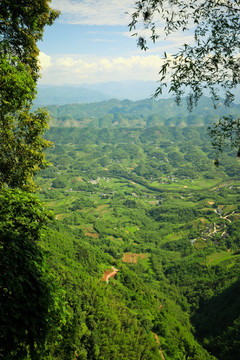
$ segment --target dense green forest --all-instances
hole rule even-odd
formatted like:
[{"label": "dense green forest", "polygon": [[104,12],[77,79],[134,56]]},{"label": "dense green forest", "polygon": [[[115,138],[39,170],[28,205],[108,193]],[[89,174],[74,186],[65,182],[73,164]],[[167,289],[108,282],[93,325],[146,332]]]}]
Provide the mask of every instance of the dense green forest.
[{"label": "dense green forest", "polygon": [[[237,359],[240,351],[239,336],[240,309],[239,302],[239,261],[240,257],[239,220],[240,215],[239,198],[239,162],[231,152],[225,152],[221,159],[221,166],[217,168],[213,165],[214,153],[209,140],[206,127],[190,126],[182,128],[167,126],[148,126],[116,127],[111,123],[103,128],[88,126],[82,128],[52,127],[46,137],[56,145],[47,151],[47,158],[53,165],[38,173],[37,182],[41,189],[39,196],[46,206],[54,211],[55,218],[44,232],[40,245],[48,255],[48,262],[65,293],[64,297],[68,318],[61,330],[57,345],[49,342],[46,359],[220,359]],[[93,105],[89,105],[90,112]]]}]

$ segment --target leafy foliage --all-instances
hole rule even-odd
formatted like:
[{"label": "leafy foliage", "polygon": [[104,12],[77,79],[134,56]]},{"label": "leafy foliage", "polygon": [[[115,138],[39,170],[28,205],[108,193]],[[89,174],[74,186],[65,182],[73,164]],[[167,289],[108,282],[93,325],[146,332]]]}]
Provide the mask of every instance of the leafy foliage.
[{"label": "leafy foliage", "polygon": [[231,117],[224,117],[219,120],[219,122],[214,124],[209,128],[209,132],[212,139],[212,144],[214,148],[215,148],[217,153],[221,153],[226,147],[234,148],[238,148],[237,157],[240,157],[240,149],[239,145],[240,141],[240,118],[238,119],[234,119]]},{"label": "leafy foliage", "polygon": [[[238,0],[197,1],[193,0],[188,1],[156,0],[143,0],[135,2],[136,10],[132,15],[132,21],[129,26],[130,30],[135,29],[139,23],[143,22],[145,28],[150,29],[151,34],[150,39],[154,42],[159,38],[158,29],[163,25],[165,36],[178,31],[185,31],[193,28],[194,37],[191,43],[183,44],[181,49],[174,55],[165,54],[165,58],[160,69],[160,84],[155,93],[156,98],[161,93],[164,86],[169,86],[169,91],[173,93],[179,103],[184,93],[188,92],[188,107],[191,111],[196,105],[204,90],[208,90],[215,104],[219,101],[219,90],[223,90],[225,94],[225,105],[229,105],[233,101],[234,97],[232,90],[240,83],[239,40],[240,29],[239,18],[240,9]],[[216,149],[222,151],[222,144],[230,132],[234,138],[239,139],[239,130],[232,117],[222,119],[218,125],[220,129],[217,134],[214,127],[211,133],[215,145],[217,143]],[[147,42],[144,36],[139,35],[138,31],[133,35],[138,36],[138,44],[141,49],[147,50]],[[227,123],[228,131],[223,131],[222,122]],[[239,140],[235,146],[239,149]]]},{"label": "leafy foliage", "polygon": [[48,0],[35,1],[27,0],[22,0],[17,3],[15,3],[10,0],[2,0],[0,6],[0,35],[1,53],[8,57],[11,56],[15,56],[25,65],[26,65],[29,71],[29,75],[33,77],[35,83],[39,75],[38,57],[39,51],[36,42],[42,39],[45,26],[52,25],[59,14],[59,12],[51,9],[49,5],[50,1]]},{"label": "leafy foliage", "polygon": [[0,3],[0,84],[1,91],[0,98],[0,134],[1,138],[0,143],[0,186],[19,187],[31,190],[35,189],[34,188],[33,176],[38,169],[47,165],[43,150],[51,144],[42,139],[42,135],[47,127],[47,123],[49,119],[46,112],[42,110],[31,113],[30,108],[36,92],[36,83],[39,76],[39,69],[38,60],[39,50],[36,42],[42,39],[44,27],[52,24],[59,13],[49,8],[49,1],[45,0],[37,1],[21,1],[16,4],[11,1],[5,0]]},{"label": "leafy foliage", "polygon": [[43,150],[50,146],[50,142],[45,140],[42,136],[45,130],[48,126],[47,123],[49,118],[45,110],[39,110],[31,114],[26,110],[17,111],[14,115],[9,113],[5,116],[0,129],[0,134],[1,138],[0,145],[0,152],[1,156],[0,161],[0,186],[2,187],[6,184],[12,188],[20,188],[32,190],[36,188],[33,177],[38,170],[45,167],[50,163],[46,161]]},{"label": "leafy foliage", "polygon": [[0,301],[1,305],[0,310],[1,325],[0,338],[0,355],[5,359],[25,359],[28,353],[32,359],[39,359],[44,350],[47,337],[57,340],[57,328],[60,320],[65,321],[66,315],[62,310],[64,294],[57,286],[52,277],[46,264],[45,257],[38,244],[43,227],[51,216],[51,213],[47,212],[36,198],[19,190],[2,190],[0,196],[0,266],[1,270],[0,285]]},{"label": "leafy foliage", "polygon": [[44,26],[52,24],[58,13],[50,9],[48,0],[34,1],[23,1],[15,2],[4,0],[0,2],[0,107],[0,253],[0,266],[1,270],[0,283],[0,317],[1,321],[0,338],[0,357],[6,359],[40,359],[44,353],[48,353],[46,343],[50,338],[52,342],[58,343],[61,324],[65,324],[68,314],[65,308],[64,293],[57,285],[46,264],[45,256],[38,243],[41,238],[43,228],[50,216],[36,197],[30,195],[21,189],[33,191],[36,187],[33,178],[35,172],[47,165],[43,151],[51,144],[42,137],[47,126],[48,116],[46,111],[40,109],[34,113],[29,112],[35,95],[36,83],[39,77],[38,51],[37,42],[42,38]]},{"label": "leafy foliage", "polygon": [[[239,44],[239,12],[240,10],[238,1],[200,1],[193,0],[189,1],[153,0],[149,1],[144,0],[136,2],[136,10],[132,15],[132,21],[129,26],[130,30],[136,28],[138,22],[143,21],[145,27],[150,29],[151,33],[151,39],[154,43],[159,37],[158,30],[160,24],[163,25],[165,34],[168,35],[177,31],[185,31],[194,25],[194,39],[192,44],[184,44],[183,48],[171,58],[166,55],[165,60],[160,70],[160,82],[162,83],[156,92],[156,96],[162,92],[162,86],[166,85],[166,80],[170,78],[170,89],[176,96],[179,101],[182,96],[186,86],[190,88],[188,99],[188,103],[190,108],[197,102],[199,98],[203,93],[202,89],[205,88],[210,90],[214,100],[218,100],[216,85],[220,84],[226,91],[226,103],[232,102],[232,95],[227,91],[239,83],[239,62],[238,58]],[[138,44],[141,48],[146,50],[146,39],[143,37],[139,37]]]}]

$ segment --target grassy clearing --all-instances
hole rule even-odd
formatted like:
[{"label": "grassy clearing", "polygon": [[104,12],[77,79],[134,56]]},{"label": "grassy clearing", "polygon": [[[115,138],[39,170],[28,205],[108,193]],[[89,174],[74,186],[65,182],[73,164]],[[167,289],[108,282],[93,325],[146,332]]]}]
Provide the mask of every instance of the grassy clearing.
[{"label": "grassy clearing", "polygon": [[206,264],[212,266],[217,265],[223,261],[230,259],[232,259],[234,255],[233,254],[232,252],[224,251],[219,251],[221,252],[216,252],[210,255],[206,258]]},{"label": "grassy clearing", "polygon": [[166,242],[176,241],[182,239],[182,234],[179,232],[173,232],[175,233],[171,233],[165,236],[164,237],[163,241],[160,243],[168,243]]},{"label": "grassy clearing", "polygon": [[59,214],[58,214],[54,217],[58,220],[62,220],[66,218],[67,217],[71,216],[71,213],[61,213]]},{"label": "grassy clearing", "polygon": [[126,229],[129,233],[134,233],[139,230],[139,227],[137,226],[127,226]]},{"label": "grassy clearing", "polygon": [[[212,179],[208,180],[201,178],[197,179],[191,180],[190,179],[180,180],[175,181],[177,182],[166,183],[152,182],[151,185],[159,189],[170,190],[176,190],[183,191],[194,190],[209,189],[213,190],[218,188],[222,185],[219,184],[219,179]],[[210,188],[214,187],[214,189]]]},{"label": "grassy clearing", "polygon": [[232,213],[232,212],[237,210],[238,209],[238,205],[236,204],[231,204],[224,207],[224,215],[227,214]]},{"label": "grassy clearing", "polygon": [[199,251],[200,250],[205,248],[206,246],[207,248],[207,242],[202,239],[197,239],[194,243],[194,248]]},{"label": "grassy clearing", "polygon": [[136,264],[140,258],[142,260],[148,258],[148,254],[144,254],[128,253],[124,253],[122,260],[123,262],[128,263],[134,263]]}]

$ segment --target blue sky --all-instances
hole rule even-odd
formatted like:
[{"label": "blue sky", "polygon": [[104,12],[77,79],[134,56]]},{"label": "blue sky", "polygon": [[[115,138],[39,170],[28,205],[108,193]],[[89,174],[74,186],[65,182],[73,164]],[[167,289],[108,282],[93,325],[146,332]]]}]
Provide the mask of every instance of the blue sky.
[{"label": "blue sky", "polygon": [[46,28],[43,40],[39,44],[40,52],[40,61],[42,68],[42,77],[39,83],[44,84],[75,84],[94,83],[112,81],[137,80],[152,80],[157,81],[163,52],[174,53],[177,47],[192,38],[190,34],[180,35],[176,34],[169,39],[155,44],[146,52],[141,51],[136,44],[136,38],[132,37],[127,27],[131,19],[127,12],[132,13],[135,0],[52,0],[51,7],[61,11],[61,15],[53,26]]}]

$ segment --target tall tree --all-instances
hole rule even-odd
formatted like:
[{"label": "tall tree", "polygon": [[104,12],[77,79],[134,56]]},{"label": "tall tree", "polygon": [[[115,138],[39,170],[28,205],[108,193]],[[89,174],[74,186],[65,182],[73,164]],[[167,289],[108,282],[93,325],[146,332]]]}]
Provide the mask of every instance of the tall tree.
[{"label": "tall tree", "polygon": [[36,43],[43,37],[44,26],[52,24],[58,13],[50,8],[48,0],[1,0],[0,5],[0,358],[8,360],[13,359],[40,359],[42,354],[46,349],[45,345],[47,338],[58,331],[60,320],[63,315],[58,295],[62,296],[54,282],[46,265],[45,257],[38,243],[41,237],[42,229],[50,215],[33,195],[28,194],[25,190],[34,190],[35,186],[33,178],[36,171],[47,164],[43,151],[50,144],[42,136],[47,126],[48,116],[44,110],[40,109],[33,114],[30,110],[36,91],[36,84],[40,74],[38,59],[39,50]]},{"label": "tall tree", "polygon": [[[132,20],[129,26],[131,30],[136,30],[134,35],[138,37],[138,45],[142,50],[147,50],[147,39],[139,30],[139,25],[144,23],[144,28],[150,30],[150,39],[155,43],[160,37],[159,30],[163,29],[164,37],[178,31],[192,30],[193,36],[193,41],[182,46],[176,54],[172,55],[166,54],[159,72],[160,76],[159,85],[155,93],[156,97],[162,93],[163,87],[169,86],[169,91],[173,93],[178,103],[186,92],[189,110],[192,110],[202,95],[205,89],[209,91],[215,104],[219,99],[220,88],[225,92],[225,104],[228,105],[235,99],[232,91],[240,82],[240,61],[239,57],[240,43],[240,24],[239,20],[240,10],[240,0],[191,0],[187,1],[173,0],[140,0],[135,2],[135,11],[132,15]],[[217,129],[212,129],[213,144],[220,152],[229,134],[225,130],[226,126],[234,138],[234,145],[239,147],[240,139],[240,121],[229,117],[217,125]]]},{"label": "tall tree", "polygon": [[36,87],[37,81],[40,75],[40,69],[38,60],[39,50],[36,42],[42,39],[45,25],[51,25],[57,17],[59,13],[49,7],[49,0],[20,0],[16,2],[9,0],[2,0],[0,4],[0,118],[0,187],[7,185],[11,187],[19,187],[27,189],[34,189],[33,177],[36,171],[47,165],[43,150],[51,144],[41,137],[47,127],[49,118],[46,112],[42,110],[33,113],[29,112],[36,94]]}]

